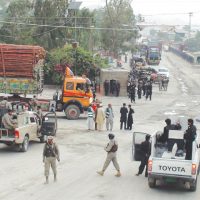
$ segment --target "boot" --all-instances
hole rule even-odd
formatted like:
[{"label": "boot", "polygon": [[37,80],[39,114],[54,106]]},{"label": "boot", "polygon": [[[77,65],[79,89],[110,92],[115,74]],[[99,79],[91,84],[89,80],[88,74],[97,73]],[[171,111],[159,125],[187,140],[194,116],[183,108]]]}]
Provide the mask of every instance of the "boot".
[{"label": "boot", "polygon": [[46,180],[45,184],[48,184],[49,182],[48,176],[46,176]]},{"label": "boot", "polygon": [[104,175],[104,171],[103,170],[101,171],[97,171],[98,174],[102,176]]},{"label": "boot", "polygon": [[118,169],[116,176],[115,174],[116,177],[120,177],[121,175],[120,171]]},{"label": "boot", "polygon": [[55,174],[54,176],[54,182],[58,181],[57,180],[57,176]]}]

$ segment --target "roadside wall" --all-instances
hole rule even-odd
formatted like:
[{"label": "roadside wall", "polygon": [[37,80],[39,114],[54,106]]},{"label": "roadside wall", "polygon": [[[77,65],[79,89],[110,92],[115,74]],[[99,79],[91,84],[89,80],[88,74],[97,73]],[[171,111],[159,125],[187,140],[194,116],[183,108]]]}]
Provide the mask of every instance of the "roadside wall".
[{"label": "roadside wall", "polygon": [[[107,69],[101,69],[100,78],[100,93],[105,96],[104,85],[105,80],[109,80],[108,81],[112,80],[116,80],[120,82],[120,91],[119,96],[127,96],[127,83],[129,71],[125,69],[114,68],[111,68]],[[110,95],[108,96],[112,96],[114,95]]]}]

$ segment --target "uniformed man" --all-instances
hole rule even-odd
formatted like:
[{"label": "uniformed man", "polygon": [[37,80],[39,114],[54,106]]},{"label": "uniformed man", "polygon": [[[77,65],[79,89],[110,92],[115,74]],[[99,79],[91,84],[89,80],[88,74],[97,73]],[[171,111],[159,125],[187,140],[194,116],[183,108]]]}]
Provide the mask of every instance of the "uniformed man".
[{"label": "uniformed man", "polygon": [[4,114],[3,118],[2,119],[2,123],[4,127],[5,128],[11,130],[15,129],[17,127],[17,123],[16,120],[13,119],[13,111],[9,109],[8,108],[8,113]]},{"label": "uniformed man", "polygon": [[31,100],[31,104],[32,110],[36,112],[37,110],[37,99],[35,94]]},{"label": "uniformed man", "polygon": [[120,108],[120,112],[121,116],[120,117],[120,130],[122,130],[123,126],[124,123],[124,129],[128,128],[126,127],[127,121],[127,116],[128,110],[126,106],[126,103],[123,103],[123,107]]},{"label": "uniformed man", "polygon": [[54,176],[54,182],[56,182],[57,178],[56,160],[60,161],[60,157],[59,150],[57,145],[53,140],[53,136],[48,136],[46,144],[44,145],[43,154],[43,162],[45,163],[44,168],[45,166],[45,172],[46,182],[44,183],[48,184],[49,182],[49,173],[50,167],[52,168]]},{"label": "uniformed man", "polygon": [[8,111],[8,109],[12,110],[12,105],[9,101],[8,103],[8,98],[6,97],[4,97],[2,101],[0,103],[0,122],[2,122],[2,118]]},{"label": "uniformed man", "polygon": [[4,97],[2,101],[0,103],[0,108],[4,107],[4,108],[8,110],[8,109],[12,110],[12,104],[8,101],[8,97]]},{"label": "uniformed man", "polygon": [[194,139],[195,141],[196,135],[196,126],[193,125],[193,119],[188,119],[188,130],[187,128],[185,135],[184,133],[185,147],[186,151],[186,155],[185,159],[187,160],[191,160],[192,158],[192,148],[193,144],[192,146]]},{"label": "uniformed man", "polygon": [[99,175],[103,176],[105,171],[109,165],[112,160],[114,166],[117,171],[116,177],[120,177],[121,176],[120,169],[119,165],[117,161],[116,153],[118,149],[118,145],[116,140],[114,139],[115,135],[110,133],[108,136],[110,141],[109,142],[105,147],[106,148],[104,148],[107,153],[107,157],[102,170],[97,172]]},{"label": "uniformed man", "polygon": [[146,135],[145,140],[145,141],[141,143],[141,153],[142,153],[141,157],[142,155],[141,160],[141,164],[140,164],[138,173],[136,175],[138,176],[143,173],[145,166],[146,168],[145,173],[145,177],[149,176],[148,175],[148,160],[151,153],[151,146],[150,139],[150,135]]},{"label": "uniformed man", "polygon": [[43,115],[42,111],[41,106],[37,106],[37,113],[41,120],[42,120],[43,116]]}]

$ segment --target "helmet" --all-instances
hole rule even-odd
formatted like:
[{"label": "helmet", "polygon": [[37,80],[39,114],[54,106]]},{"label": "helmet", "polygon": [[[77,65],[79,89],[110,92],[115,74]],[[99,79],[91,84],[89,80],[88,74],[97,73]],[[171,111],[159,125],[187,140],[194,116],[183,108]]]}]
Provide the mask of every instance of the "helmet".
[{"label": "helmet", "polygon": [[151,136],[148,134],[147,134],[145,138],[147,140],[149,140]]}]

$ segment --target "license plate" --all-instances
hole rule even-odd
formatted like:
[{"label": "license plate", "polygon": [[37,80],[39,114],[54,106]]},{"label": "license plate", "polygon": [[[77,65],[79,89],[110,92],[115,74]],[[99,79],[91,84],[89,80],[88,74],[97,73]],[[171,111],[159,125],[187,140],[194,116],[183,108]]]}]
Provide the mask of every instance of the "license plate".
[{"label": "license plate", "polygon": [[176,182],[176,178],[170,177],[166,178],[165,177],[165,182],[170,183],[175,183]]}]

